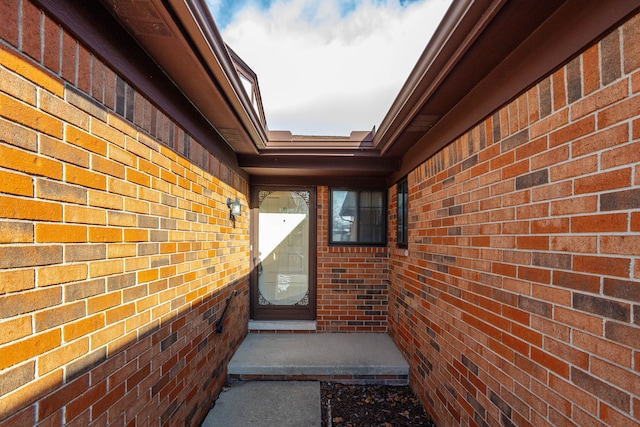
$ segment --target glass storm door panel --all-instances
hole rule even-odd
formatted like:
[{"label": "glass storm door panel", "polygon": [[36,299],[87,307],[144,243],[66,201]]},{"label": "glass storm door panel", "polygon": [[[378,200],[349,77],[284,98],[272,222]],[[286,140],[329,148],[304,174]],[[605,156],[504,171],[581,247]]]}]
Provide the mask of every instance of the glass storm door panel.
[{"label": "glass storm door panel", "polygon": [[253,319],[315,319],[315,274],[312,259],[315,259],[315,239],[310,236],[315,217],[315,208],[311,202],[313,194],[310,190],[279,191],[259,190],[258,194],[257,249],[253,291]]}]

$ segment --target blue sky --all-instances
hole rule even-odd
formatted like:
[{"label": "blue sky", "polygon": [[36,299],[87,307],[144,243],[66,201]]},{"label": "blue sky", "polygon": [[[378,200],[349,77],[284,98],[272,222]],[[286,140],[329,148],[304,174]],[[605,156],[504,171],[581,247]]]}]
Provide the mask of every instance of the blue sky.
[{"label": "blue sky", "polygon": [[[233,21],[235,14],[248,6],[256,8],[263,11],[267,11],[275,1],[273,0],[206,0],[214,15],[217,24],[220,30],[223,30],[229,23]],[[341,0],[337,2],[340,9],[340,15],[344,16],[349,13],[354,11],[358,5],[363,2],[360,0]],[[400,6],[405,7],[411,3],[419,2],[419,0],[399,0]],[[311,3],[319,4],[319,1]],[[379,1],[376,3],[384,3]]]},{"label": "blue sky", "polygon": [[268,126],[272,130],[291,130],[294,134],[309,135],[348,135],[351,130],[369,130],[378,127],[450,4],[452,0],[206,0],[225,41],[257,73]]}]

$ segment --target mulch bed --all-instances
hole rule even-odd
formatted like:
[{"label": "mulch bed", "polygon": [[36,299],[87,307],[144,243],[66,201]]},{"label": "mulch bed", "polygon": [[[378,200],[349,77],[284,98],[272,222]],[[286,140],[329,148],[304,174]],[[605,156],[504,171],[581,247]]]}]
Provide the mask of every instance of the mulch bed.
[{"label": "mulch bed", "polygon": [[321,382],[322,415],[322,427],[359,427],[363,426],[406,427],[422,426],[431,427],[437,427],[426,413],[422,405],[409,386],[369,385],[347,385],[329,382]]}]

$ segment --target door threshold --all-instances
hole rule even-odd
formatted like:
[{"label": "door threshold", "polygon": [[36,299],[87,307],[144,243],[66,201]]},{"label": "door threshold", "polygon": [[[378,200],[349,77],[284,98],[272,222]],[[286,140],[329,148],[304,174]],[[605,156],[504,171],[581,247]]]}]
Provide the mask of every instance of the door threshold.
[{"label": "door threshold", "polygon": [[249,320],[248,328],[250,332],[253,331],[316,331],[317,325],[316,321],[311,320],[309,321],[298,321],[294,320],[280,321],[263,321]]}]

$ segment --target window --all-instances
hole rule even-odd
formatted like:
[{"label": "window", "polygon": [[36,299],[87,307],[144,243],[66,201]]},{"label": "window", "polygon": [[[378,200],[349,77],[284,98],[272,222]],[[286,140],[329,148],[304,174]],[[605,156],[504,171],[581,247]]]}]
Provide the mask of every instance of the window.
[{"label": "window", "polygon": [[330,189],[330,204],[329,243],[341,245],[386,245],[386,190],[362,190]]},{"label": "window", "polygon": [[406,178],[397,184],[397,244],[401,247],[407,247],[408,245],[408,182]]}]

